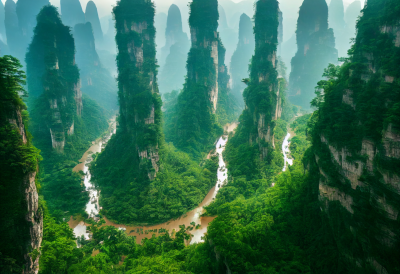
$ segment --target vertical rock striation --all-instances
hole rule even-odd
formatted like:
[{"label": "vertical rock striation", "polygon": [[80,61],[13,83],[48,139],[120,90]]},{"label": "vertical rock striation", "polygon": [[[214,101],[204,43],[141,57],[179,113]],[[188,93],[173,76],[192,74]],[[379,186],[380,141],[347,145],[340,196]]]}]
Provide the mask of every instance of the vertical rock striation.
[{"label": "vertical rock striation", "polygon": [[96,43],[102,43],[103,39],[103,33],[101,27],[100,21],[96,5],[93,1],[89,1],[87,4],[85,12],[85,18],[86,22],[90,22],[93,30],[94,37],[96,41]]},{"label": "vertical rock striation", "polygon": [[177,109],[176,135],[177,139],[174,143],[178,147],[192,154],[199,154],[209,142],[213,142],[215,137],[215,113],[217,108],[218,92],[219,55],[218,50],[220,42],[217,30],[218,26],[218,5],[217,0],[194,0],[190,5],[190,16],[189,21],[191,33],[191,39],[192,45],[188,55],[187,64],[187,76],[183,91],[179,94]]},{"label": "vertical rock striation", "polygon": [[289,99],[295,104],[301,106],[306,109],[310,109],[310,102],[314,96],[314,90],[324,71],[324,68],[330,63],[337,63],[338,54],[335,48],[335,40],[333,30],[328,28],[328,8],[325,0],[305,0],[300,8],[296,34],[297,42],[297,52],[291,61],[291,70],[289,82]]},{"label": "vertical rock striation", "polygon": [[117,88],[115,79],[111,76],[110,72],[103,67],[96,50],[95,38],[93,34],[91,22],[86,22],[88,23],[75,25],[74,32],[76,51],[76,63],[80,70],[80,75],[82,87],[82,92],[88,94],[93,99],[97,101],[99,105],[108,110],[115,111],[118,109],[117,96]]},{"label": "vertical rock striation", "polygon": [[26,133],[25,125],[27,121],[26,107],[18,93],[23,91],[22,87],[24,74],[20,69],[19,61],[12,57],[0,58],[0,86],[1,90],[0,99],[1,104],[0,113],[0,142],[1,146],[0,161],[0,171],[1,175],[0,186],[0,208],[2,213],[0,217],[0,251],[1,255],[0,262],[0,273],[38,273],[39,251],[43,233],[43,214],[39,204],[38,194],[35,181],[39,152],[31,144],[30,135]]},{"label": "vertical rock striation", "polygon": [[319,198],[324,212],[328,215],[342,259],[351,273],[395,273],[400,269],[399,252],[400,169],[400,84],[400,62],[398,57],[400,53],[400,3],[395,0],[368,0],[362,16],[357,26],[357,36],[349,60],[340,68],[330,67],[327,73],[328,79],[318,84],[323,91],[314,102],[320,108],[313,116],[314,128],[312,134],[315,162],[320,172],[319,181]]},{"label": "vertical rock striation", "polygon": [[165,34],[166,41],[165,45],[161,50],[161,57],[159,61],[160,66],[162,69],[159,78],[160,93],[165,93],[181,89],[183,85],[186,72],[185,68],[187,55],[190,45],[187,34],[182,31],[182,22],[180,10],[176,5],[172,5],[169,9],[167,22],[167,26]]},{"label": "vertical rock striation", "polygon": [[255,25],[254,29],[255,39],[255,52],[252,58],[251,64],[250,79],[247,80],[248,87],[244,90],[243,95],[246,107],[240,119],[240,124],[237,130],[243,137],[237,137],[243,139],[242,141],[247,143],[251,146],[258,145],[258,152],[262,161],[266,161],[270,151],[274,146],[274,132],[275,122],[281,115],[281,94],[277,70],[277,58],[278,32],[279,23],[278,16],[279,8],[277,0],[258,0],[255,6]]},{"label": "vertical rock striation", "polygon": [[255,44],[254,36],[253,31],[253,25],[251,21],[250,17],[243,13],[240,18],[239,31],[239,41],[236,49],[232,57],[230,65],[230,71],[232,78],[232,92],[241,106],[244,107],[243,97],[242,93],[246,86],[242,81],[244,79],[249,77],[249,64],[252,56],[254,52]]},{"label": "vertical rock striation", "polygon": [[76,24],[83,23],[85,23],[85,15],[82,8],[81,4],[79,0],[60,0],[61,12],[61,16],[63,24],[69,26],[73,28]]},{"label": "vertical rock striation", "polygon": [[158,91],[155,40],[154,15],[155,11],[154,4],[148,0],[122,0],[114,9],[114,13],[117,33],[116,38],[118,50],[117,62],[119,73],[118,80],[120,112],[120,134],[129,134],[132,138],[137,154],[140,159],[140,168],[146,172],[151,180],[154,179],[159,169],[158,163],[159,159],[158,150],[162,135],[161,130],[161,99]]},{"label": "vertical rock striation", "polygon": [[51,6],[46,6],[39,14],[37,18],[37,25],[35,29],[35,34],[26,57],[27,66],[28,86],[32,100],[35,100],[35,109],[39,109],[42,117],[42,122],[46,125],[41,129],[47,133],[51,139],[52,147],[59,152],[62,152],[64,148],[66,135],[74,135],[74,115],[80,116],[82,112],[82,96],[80,88],[79,70],[75,64],[75,49],[74,40],[71,34],[68,26],[63,25],[55,7]]}]

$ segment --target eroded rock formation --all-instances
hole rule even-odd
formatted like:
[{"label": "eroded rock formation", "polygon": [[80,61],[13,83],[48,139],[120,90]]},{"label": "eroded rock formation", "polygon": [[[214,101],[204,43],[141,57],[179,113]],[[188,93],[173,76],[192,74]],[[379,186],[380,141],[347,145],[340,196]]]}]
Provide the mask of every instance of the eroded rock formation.
[{"label": "eroded rock formation", "polygon": [[158,163],[159,159],[158,151],[161,138],[161,99],[158,91],[157,76],[155,41],[154,14],[155,12],[153,3],[147,0],[122,0],[114,9],[117,34],[116,38],[118,49],[117,63],[119,72],[118,81],[119,87],[120,121],[121,134],[127,134],[131,135],[136,148],[136,153],[140,159],[138,168],[140,167],[143,171],[147,173],[150,180],[154,179],[159,169]]},{"label": "eroded rock formation", "polygon": [[400,205],[400,142],[399,81],[400,76],[398,55],[400,51],[400,40],[399,1],[369,0],[359,25],[353,53],[341,68],[339,73],[333,73],[328,84],[324,84],[324,98],[320,104],[318,112],[314,114],[316,126],[313,132],[313,148],[315,155],[315,161],[320,171],[319,182],[319,198],[322,204],[322,209],[328,215],[343,262],[356,272],[395,273],[399,267],[398,250],[400,230],[398,225]]},{"label": "eroded rock formation", "polygon": [[63,25],[55,7],[51,6],[45,6],[38,16],[38,21],[33,39],[26,56],[27,66],[28,86],[32,101],[35,100],[35,109],[41,109],[41,122],[46,125],[41,130],[47,131],[51,139],[52,147],[57,151],[62,152],[64,148],[66,135],[74,135],[74,115],[80,116],[82,113],[82,96],[80,88],[79,70],[75,64],[75,49],[74,40],[70,32],[69,27]]},{"label": "eroded rock formation", "polygon": [[291,70],[289,84],[289,98],[295,105],[299,105],[306,109],[310,109],[310,103],[314,96],[315,87],[329,63],[337,64],[338,53],[335,47],[335,40],[333,30],[328,28],[328,7],[325,0],[305,0],[300,8],[296,34],[297,42],[297,52],[291,61]]},{"label": "eroded rock formation", "polygon": [[85,15],[82,8],[81,4],[79,0],[60,0],[61,12],[61,16],[63,24],[69,26],[73,28],[76,24],[83,23],[85,23]]},{"label": "eroded rock formation", "polygon": [[102,43],[103,39],[103,33],[101,27],[100,21],[96,5],[93,1],[89,1],[87,4],[85,12],[85,18],[86,22],[90,22],[93,30],[94,37],[96,41],[96,43]]},{"label": "eroded rock formation", "polygon": [[347,52],[350,47],[350,40],[347,34],[347,27],[346,23],[344,19],[344,7],[343,0],[331,0],[329,7],[329,16],[328,22],[329,20],[329,27],[333,28],[335,38],[336,46],[338,50],[338,57],[347,57]]}]

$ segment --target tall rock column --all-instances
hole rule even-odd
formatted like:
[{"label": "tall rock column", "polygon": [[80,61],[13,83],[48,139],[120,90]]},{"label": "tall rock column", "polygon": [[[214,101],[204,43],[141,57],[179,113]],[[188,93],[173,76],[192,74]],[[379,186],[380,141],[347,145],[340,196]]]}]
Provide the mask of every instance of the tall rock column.
[{"label": "tall rock column", "polygon": [[329,26],[334,30],[334,34],[336,42],[336,48],[338,49],[338,53],[339,57],[347,57],[347,52],[350,47],[350,39],[348,39],[346,30],[347,28],[344,18],[345,14],[344,13],[344,7],[343,0],[331,0],[329,7]]},{"label": "tall rock column", "polygon": [[187,66],[187,78],[183,90],[178,99],[178,115],[176,125],[176,146],[193,154],[198,153],[203,150],[205,145],[214,138],[215,132],[214,126],[215,122],[214,114],[217,108],[218,94],[218,78],[219,56],[218,51],[219,43],[219,39],[217,30],[218,26],[218,5],[217,0],[194,0],[190,5],[190,16],[189,20],[192,45],[188,55]]},{"label": "tall rock column", "polygon": [[79,0],[60,0],[62,19],[63,24],[64,24],[68,26],[73,27],[77,24],[81,23],[85,23],[85,15],[82,8],[81,4]]},{"label": "tall rock column", "polygon": [[160,93],[166,93],[175,90],[181,89],[185,80],[184,79],[186,72],[186,60],[190,45],[187,34],[182,31],[182,24],[181,13],[179,9],[176,5],[172,5],[169,9],[167,22],[167,26],[165,34],[166,41],[165,45],[161,50],[161,56],[159,62],[161,69],[159,77],[159,83]]},{"label": "tall rock column", "polygon": [[248,139],[251,144],[257,143],[259,147],[260,157],[264,161],[268,155],[269,150],[274,146],[274,121],[281,117],[281,102],[277,69],[277,56],[278,34],[279,20],[278,16],[279,10],[279,3],[275,0],[260,0],[256,3],[255,10],[255,25],[254,29],[255,39],[255,52],[251,63],[250,80],[243,94],[246,106],[245,113],[246,121],[243,126],[247,128],[246,132],[249,134]]},{"label": "tall rock column", "polygon": [[321,78],[322,74],[329,63],[337,63],[338,52],[335,48],[335,40],[333,30],[328,28],[328,7],[325,0],[305,0],[300,8],[296,35],[298,51],[291,61],[291,70],[289,82],[289,99],[295,104],[301,106],[306,109],[310,109],[310,103],[314,96],[315,87]]},{"label": "tall rock column", "polygon": [[239,41],[236,49],[232,57],[230,65],[230,70],[232,78],[232,92],[235,97],[242,107],[244,107],[243,97],[242,93],[246,86],[242,81],[244,79],[249,77],[249,63],[254,53],[255,43],[253,31],[253,25],[251,21],[250,17],[243,13],[240,18],[239,29]]},{"label": "tall rock column", "polygon": [[23,59],[23,55],[21,55],[23,47],[21,43],[22,35],[21,29],[19,27],[18,17],[16,11],[16,3],[12,0],[7,0],[5,4],[5,27],[7,39],[7,43],[10,53],[20,59]]},{"label": "tall rock column", "polygon": [[0,111],[0,172],[1,176],[0,185],[0,209],[1,213],[0,218],[0,250],[1,256],[0,273],[38,273],[40,252],[43,233],[43,213],[39,205],[39,199],[35,181],[39,151],[31,145],[30,135],[26,133],[25,125],[27,121],[26,113],[26,107],[18,93],[24,93],[22,86],[24,82],[24,72],[20,71],[21,67],[18,60],[13,57],[2,57],[0,61],[0,102],[1,106]]},{"label": "tall rock column", "polygon": [[90,0],[87,4],[85,12],[85,18],[86,22],[90,22],[92,26],[94,37],[96,41],[96,43],[102,43],[103,39],[103,34],[101,26],[97,8],[94,2]]},{"label": "tall rock column", "polygon": [[46,126],[41,129],[47,131],[50,136],[53,148],[62,153],[65,143],[65,136],[74,134],[74,115],[80,116],[82,112],[82,96],[80,88],[79,70],[75,64],[75,49],[74,40],[70,32],[69,27],[63,25],[57,10],[54,6],[47,6],[42,9],[37,18],[37,25],[35,29],[35,34],[26,56],[28,83],[28,88],[36,110],[40,110],[42,122]]},{"label": "tall rock column", "polygon": [[122,131],[132,136],[133,141],[140,159],[140,168],[147,170],[149,179],[154,179],[159,169],[158,163],[159,159],[158,150],[162,135],[161,130],[161,122],[162,118],[161,107],[161,101],[158,90],[157,79],[157,70],[156,59],[154,17],[155,11],[154,4],[148,0],[121,0],[113,10],[116,22],[116,28],[117,32],[116,39],[118,50],[117,62],[119,73],[118,79],[120,112],[120,127]]}]

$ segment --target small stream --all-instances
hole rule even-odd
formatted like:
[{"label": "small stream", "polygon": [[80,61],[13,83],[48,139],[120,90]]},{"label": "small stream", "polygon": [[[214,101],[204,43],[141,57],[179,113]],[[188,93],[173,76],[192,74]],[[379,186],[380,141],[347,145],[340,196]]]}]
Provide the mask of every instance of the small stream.
[{"label": "small stream", "polygon": [[289,165],[293,165],[293,159],[289,158],[290,150],[290,143],[289,138],[290,140],[291,135],[292,134],[288,133],[287,134],[282,145],[282,150],[284,157],[284,163],[283,172],[287,170],[288,166]]},{"label": "small stream", "polygon": [[[113,226],[126,231],[129,236],[136,236],[137,243],[141,243],[143,238],[151,238],[153,234],[157,234],[159,233],[147,232],[148,230],[154,231],[162,229],[167,229],[170,233],[174,230],[179,231],[181,225],[188,227],[194,222],[196,226],[200,225],[198,229],[194,229],[190,232],[192,235],[191,240],[187,244],[202,242],[202,238],[207,231],[208,224],[216,217],[200,217],[204,212],[204,207],[210,204],[215,198],[220,188],[221,188],[227,183],[228,177],[226,166],[222,155],[228,140],[228,136],[223,136],[216,142],[216,152],[219,158],[219,165],[216,184],[209,192],[202,202],[198,207],[179,218],[162,224],[147,227],[143,226],[127,226],[113,223],[104,217],[106,223],[105,225]],[[98,214],[100,208],[99,201],[99,193],[93,186],[90,181],[91,176],[88,165],[92,159],[90,155],[94,153],[101,152],[102,147],[106,144],[112,134],[105,141],[99,140],[85,153],[81,160],[81,164],[75,167],[74,171],[82,170],[85,174],[84,182],[87,192],[89,190],[90,200],[86,206],[86,211],[92,219]],[[86,225],[83,221],[77,222],[71,218],[69,225],[74,231],[75,237],[85,236],[86,240],[90,238],[89,233],[86,232]]]}]

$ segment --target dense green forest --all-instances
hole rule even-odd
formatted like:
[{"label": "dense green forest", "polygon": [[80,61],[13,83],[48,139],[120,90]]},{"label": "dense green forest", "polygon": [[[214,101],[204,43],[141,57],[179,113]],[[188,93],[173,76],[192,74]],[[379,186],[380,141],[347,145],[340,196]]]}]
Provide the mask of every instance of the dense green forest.
[{"label": "dense green forest", "polygon": [[[119,114],[116,119],[116,130],[110,139],[106,138],[113,128],[107,121],[117,110],[112,77],[100,63],[94,37],[102,37],[99,17],[92,1],[86,19],[78,0],[61,2],[63,22],[57,9],[50,4],[38,10],[48,0],[40,0],[29,6],[27,0],[7,1],[4,18],[9,46],[16,45],[17,57],[24,51],[21,47],[33,36],[26,53],[26,76],[21,61],[10,55],[0,56],[0,273],[72,274],[77,273],[233,274],[322,273],[388,274],[400,272],[400,186],[400,4],[398,0],[367,0],[357,21],[359,7],[353,3],[344,15],[343,0],[332,0],[329,9],[324,0],[303,0],[300,8],[296,31],[298,51],[293,58],[290,79],[286,79],[285,53],[280,46],[285,15],[278,0],[255,0],[253,20],[237,11],[229,21],[226,15],[233,13],[226,2],[214,0],[194,0],[188,4],[191,45],[186,64],[187,73],[181,90],[182,79],[173,84],[173,77],[182,74],[182,61],[188,47],[178,6],[171,6],[162,63],[156,57],[155,0],[120,0],[113,8],[117,50]],[[228,71],[225,48],[218,30],[224,29],[227,36],[236,16],[239,28],[239,44],[230,64],[234,71]],[[88,174],[72,172],[83,153],[101,137],[108,142],[100,153],[89,155]],[[341,52],[352,28],[357,30],[347,57],[336,60],[335,37]],[[159,93],[158,74],[163,69],[166,90],[162,98]],[[95,202],[100,212],[90,219],[84,209]],[[187,224],[171,231],[164,228],[181,221]],[[175,63],[181,67],[176,72],[169,71]],[[85,20],[94,21],[96,30]],[[33,28],[33,13],[38,14]],[[233,5],[245,5],[244,1]]]},{"label": "dense green forest", "polygon": [[75,53],[74,40],[69,28],[63,25],[56,9],[52,6],[47,6],[39,13],[33,39],[26,56],[28,88],[30,96],[28,102],[31,115],[29,128],[34,138],[33,143],[40,149],[43,160],[40,164],[38,179],[42,187],[42,194],[46,200],[50,210],[57,217],[68,217],[72,214],[80,213],[84,214],[85,205],[89,198],[82,183],[81,175],[72,171],[85,151],[90,147],[92,141],[99,137],[108,127],[104,109],[100,107],[91,99],[87,96],[82,96],[80,92],[80,77],[78,68],[74,63]]}]

